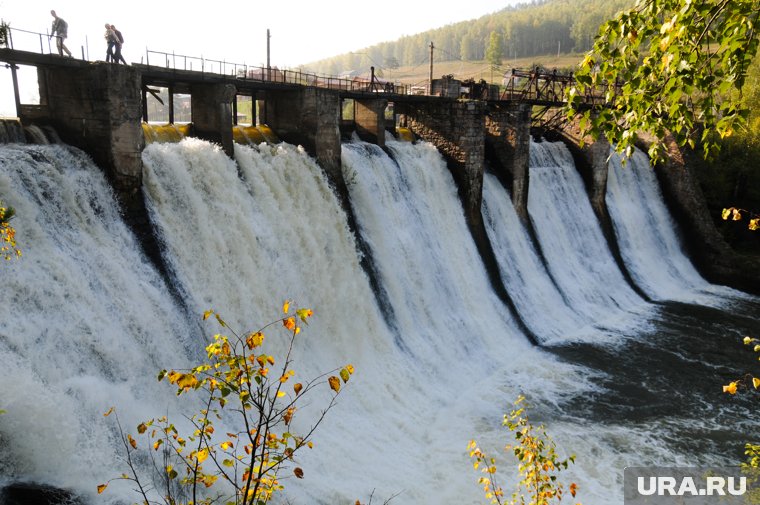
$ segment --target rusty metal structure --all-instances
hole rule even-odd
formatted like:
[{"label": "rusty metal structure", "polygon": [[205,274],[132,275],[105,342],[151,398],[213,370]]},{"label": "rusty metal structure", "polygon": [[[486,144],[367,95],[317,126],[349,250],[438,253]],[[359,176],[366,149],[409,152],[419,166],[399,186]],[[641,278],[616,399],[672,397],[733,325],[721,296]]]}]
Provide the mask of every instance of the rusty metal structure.
[{"label": "rusty metal structure", "polygon": [[[575,78],[572,72],[566,74],[559,72],[555,69],[548,71],[538,66],[530,70],[524,70],[513,68],[509,74],[505,75],[505,86],[500,98],[503,100],[529,102],[535,105],[548,106],[559,106],[565,104],[568,91],[575,85]],[[608,103],[607,96],[608,86],[590,88],[583,97],[584,103],[588,106],[602,106]],[[617,93],[621,86],[619,82],[613,86],[613,93]]]}]

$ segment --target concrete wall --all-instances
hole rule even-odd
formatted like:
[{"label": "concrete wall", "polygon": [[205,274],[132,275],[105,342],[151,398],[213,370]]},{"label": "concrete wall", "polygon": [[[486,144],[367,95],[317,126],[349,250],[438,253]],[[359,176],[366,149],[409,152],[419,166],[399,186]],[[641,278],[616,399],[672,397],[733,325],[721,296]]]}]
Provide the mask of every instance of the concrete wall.
[{"label": "concrete wall", "polygon": [[449,102],[410,104],[397,104],[399,111],[404,114],[407,126],[413,131],[416,136],[435,145],[446,159],[459,188],[459,192],[468,218],[480,220],[480,214],[482,198],[482,184],[485,156],[485,102],[462,100]]},{"label": "concrete wall", "polygon": [[194,84],[191,88],[191,110],[194,134],[198,137],[221,145],[226,154],[234,158],[233,127],[232,103],[235,98],[236,89],[234,85],[230,84],[212,83],[214,84]]},{"label": "concrete wall", "polygon": [[520,218],[526,223],[528,218],[527,203],[529,184],[529,170],[531,114],[531,106],[527,104],[501,104],[495,103],[488,106],[485,119],[486,131],[486,152],[495,170],[502,180],[506,182],[511,189],[512,202]]},{"label": "concrete wall", "polygon": [[339,93],[334,90],[315,88],[304,88],[287,91],[268,92],[266,96],[266,115],[262,118],[277,134],[283,141],[302,146],[315,158],[341,193],[345,193],[341,167],[341,139],[340,135],[341,101]]},{"label": "concrete wall", "polygon": [[[44,110],[47,120],[53,125],[63,141],[82,149],[91,155],[96,164],[104,169],[118,193],[128,197],[140,191],[142,180],[142,168],[141,153],[144,147],[144,139],[141,124],[141,73],[132,67],[102,63],[95,63],[81,67],[38,67],[38,75],[41,104],[37,111]],[[22,122],[33,119],[24,117],[22,109]]]},{"label": "concrete wall", "polygon": [[354,101],[355,107],[354,111],[356,132],[362,140],[384,147],[385,145],[385,111],[388,104],[387,99],[382,98],[361,100],[357,99]]}]

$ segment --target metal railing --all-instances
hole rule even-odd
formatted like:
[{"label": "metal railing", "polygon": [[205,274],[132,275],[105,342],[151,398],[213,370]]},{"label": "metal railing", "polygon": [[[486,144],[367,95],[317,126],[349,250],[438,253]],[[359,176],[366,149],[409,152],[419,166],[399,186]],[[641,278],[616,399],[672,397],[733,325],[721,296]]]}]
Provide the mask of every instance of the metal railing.
[{"label": "metal railing", "polygon": [[[421,92],[422,86],[380,80],[372,72],[370,77],[355,77],[351,78],[322,75],[297,69],[293,70],[250,65],[222,60],[145,49],[145,65],[175,70],[196,71],[250,81],[310,86],[350,92],[407,95],[427,94]],[[511,69],[511,73],[505,75],[505,82],[500,96],[500,100],[539,102],[544,103],[565,103],[567,89],[575,83],[573,74],[563,74],[538,67],[530,70]],[[56,55],[57,48],[49,34],[7,27],[7,44],[9,48]],[[606,96],[604,89],[588,91],[583,98],[588,105],[604,105]],[[82,60],[89,61],[82,46]]]},{"label": "metal railing", "polygon": [[23,47],[33,46],[38,44],[40,54],[53,54],[53,50],[57,51],[53,42],[49,34],[36,32],[14,28],[7,26],[7,46],[11,49],[16,49],[14,42],[14,33],[16,40],[20,39],[20,46]]},{"label": "metal railing", "polygon": [[360,92],[406,94],[411,94],[411,86],[396,82],[383,81],[372,76],[370,78],[358,77],[350,78],[322,75],[297,69],[281,69],[277,67],[265,67],[220,60],[150,50],[146,49],[145,63],[149,66],[156,66],[174,70],[197,71],[219,75],[223,75],[246,81],[265,82],[281,84],[288,84],[318,87],[337,90]]},{"label": "metal railing", "polygon": [[[6,25],[7,35],[7,48],[15,50],[21,50],[29,52],[39,52],[39,54],[57,54],[56,36],[48,33],[44,33],[16,28],[12,28],[10,25]],[[85,54],[85,47],[81,46],[81,59],[87,61]]]}]

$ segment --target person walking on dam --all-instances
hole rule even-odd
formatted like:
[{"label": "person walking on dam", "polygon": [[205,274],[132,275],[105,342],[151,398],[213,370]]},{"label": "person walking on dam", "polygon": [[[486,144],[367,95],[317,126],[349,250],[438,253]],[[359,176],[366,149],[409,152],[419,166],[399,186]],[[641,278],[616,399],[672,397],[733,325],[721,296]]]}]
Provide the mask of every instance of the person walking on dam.
[{"label": "person walking on dam", "polygon": [[106,62],[112,62],[119,63],[115,58],[114,49],[118,41],[117,37],[109,23],[105,23],[105,27],[106,29],[104,37],[107,43],[107,47]]},{"label": "person walking on dam", "polygon": [[115,48],[113,56],[113,61],[118,64],[120,62],[126,65],[128,64],[122,55],[122,48],[124,41],[123,34],[111,23],[110,28],[113,32],[116,38]]},{"label": "person walking on dam", "polygon": [[68,26],[66,21],[60,17],[58,17],[55,11],[51,9],[51,14],[54,18],[51,28],[51,33],[49,36],[49,41],[54,35],[56,38],[56,44],[59,55],[63,56],[64,50],[70,58],[72,55],[68,48],[65,46],[64,41],[67,37],[67,30]]}]

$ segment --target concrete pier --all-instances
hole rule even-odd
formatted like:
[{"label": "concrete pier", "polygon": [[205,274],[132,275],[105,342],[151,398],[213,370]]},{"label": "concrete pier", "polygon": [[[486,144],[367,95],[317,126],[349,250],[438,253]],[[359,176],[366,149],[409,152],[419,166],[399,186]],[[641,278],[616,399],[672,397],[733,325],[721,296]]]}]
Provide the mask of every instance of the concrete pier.
[{"label": "concrete pier", "polygon": [[399,104],[397,109],[404,117],[409,128],[419,137],[435,145],[445,158],[459,189],[466,215],[471,220],[479,220],[482,200],[482,185],[485,156],[485,103],[481,101],[464,100],[437,103]]},{"label": "concrete pier", "polygon": [[511,188],[512,201],[518,215],[523,222],[527,222],[528,215],[527,210],[530,150],[531,105],[523,103],[489,103],[485,117],[486,127],[486,152],[494,167]]}]

